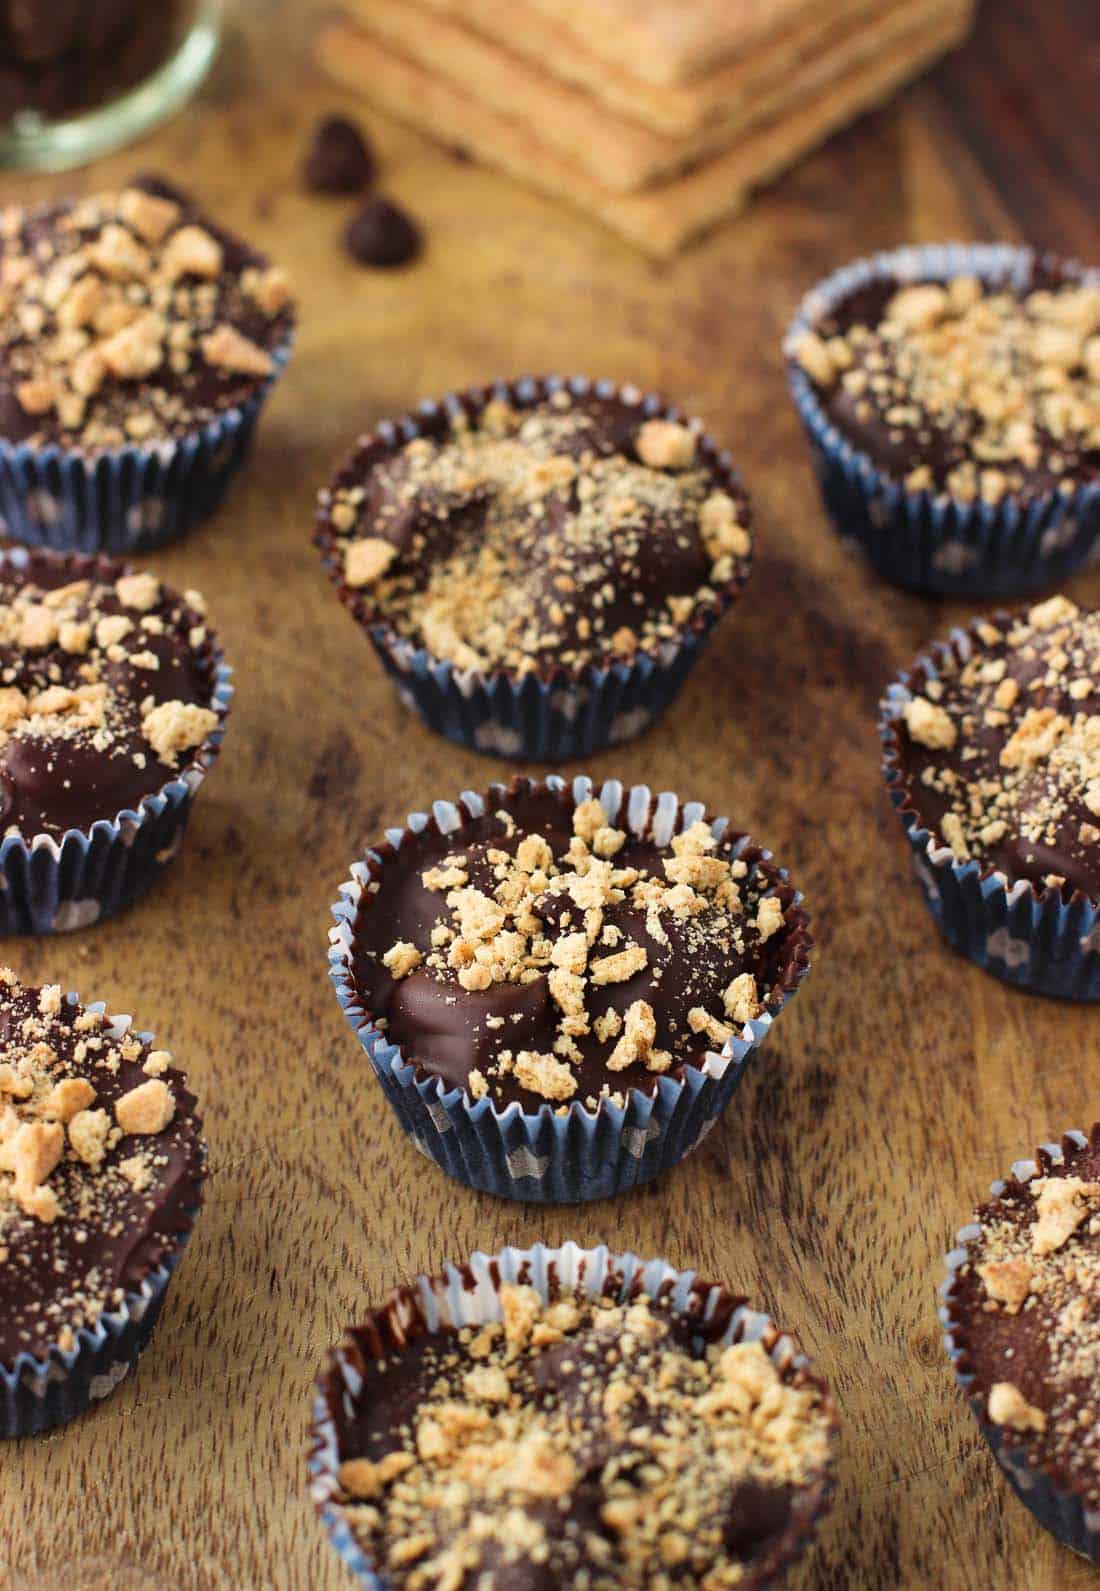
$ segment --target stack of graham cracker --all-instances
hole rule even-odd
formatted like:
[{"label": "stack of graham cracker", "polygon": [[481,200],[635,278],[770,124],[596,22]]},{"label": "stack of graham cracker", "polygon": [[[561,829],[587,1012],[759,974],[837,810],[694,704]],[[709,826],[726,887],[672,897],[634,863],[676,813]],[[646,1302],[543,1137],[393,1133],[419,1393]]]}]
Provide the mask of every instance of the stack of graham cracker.
[{"label": "stack of graham cracker", "polygon": [[963,40],[977,0],[343,0],[345,15],[322,26],[317,53],[327,71],[383,110],[594,215],[649,252],[662,257],[741,208],[750,193]]}]

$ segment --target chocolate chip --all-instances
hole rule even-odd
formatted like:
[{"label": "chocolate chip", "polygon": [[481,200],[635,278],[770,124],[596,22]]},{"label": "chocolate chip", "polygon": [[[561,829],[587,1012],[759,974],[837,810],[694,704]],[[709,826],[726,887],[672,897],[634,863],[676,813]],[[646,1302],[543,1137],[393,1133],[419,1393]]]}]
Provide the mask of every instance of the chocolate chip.
[{"label": "chocolate chip", "polygon": [[140,171],[130,179],[128,186],[146,193],[153,197],[167,200],[182,204],[187,204],[187,196],[184,192],[158,173],[150,171]]},{"label": "chocolate chip", "polygon": [[375,165],[373,156],[361,132],[350,120],[339,116],[330,116],[321,120],[314,129],[304,165],[304,179],[308,187],[319,192],[343,194],[360,192],[369,186],[374,177]]},{"label": "chocolate chip", "polygon": [[420,252],[421,235],[418,227],[404,211],[385,198],[376,198],[369,201],[350,221],[345,232],[345,244],[352,257],[361,264],[379,267],[392,267],[407,263]]}]

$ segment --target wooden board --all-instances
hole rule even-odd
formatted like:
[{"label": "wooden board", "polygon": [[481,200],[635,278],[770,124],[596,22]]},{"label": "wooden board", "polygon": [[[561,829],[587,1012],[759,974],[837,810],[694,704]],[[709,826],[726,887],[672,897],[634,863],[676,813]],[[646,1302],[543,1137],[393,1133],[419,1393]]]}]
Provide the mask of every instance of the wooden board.
[{"label": "wooden board", "polygon": [[[911,598],[880,583],[827,531],[782,373],[779,338],[800,293],[830,266],[905,239],[1021,237],[1083,253],[1095,248],[1097,66],[1084,48],[1094,0],[997,0],[964,50],[895,105],[842,135],[697,251],[658,269],[596,227],[383,121],[372,122],[387,188],[421,216],[430,244],[421,266],[392,276],[355,270],[337,246],[348,206],[304,195],[297,174],[304,135],[318,112],[353,104],[304,71],[309,16],[297,0],[255,0],[200,103],[137,151],[78,175],[84,189],[154,166],[190,183],[211,208],[284,259],[304,289],[298,353],[264,424],[253,466],[214,523],[149,563],[166,578],[206,589],[238,675],[239,694],[222,762],[201,796],[187,847],[156,896],[122,920],[57,942],[9,942],[2,950],[26,979],[59,980],[152,1026],[189,1070],[204,1107],[213,1162],[206,1210],[140,1373],[76,1427],[0,1454],[0,1585],[20,1591],[341,1591],[351,1585],[306,1502],[303,1453],[311,1377],[343,1324],[393,1281],[474,1249],[571,1237],[658,1254],[741,1288],[796,1330],[834,1384],[848,1419],[836,1506],[798,1585],[876,1591],[897,1586],[1053,1591],[1094,1584],[1092,1574],[1032,1524],[1000,1479],[953,1384],[941,1351],[934,1293],[949,1238],[987,1182],[1038,1140],[1100,1115],[1095,1077],[1100,1014],[1015,994],[952,956],[935,937],[880,781],[874,710],[886,677],[965,609]],[[586,369],[670,391],[733,448],[756,501],[760,553],[747,600],[723,626],[672,716],[640,742],[593,760],[591,771],[700,797],[768,842],[806,892],[818,939],[815,970],[723,1121],[692,1160],[656,1186],[614,1203],[558,1211],[501,1204],[451,1185],[405,1143],[340,1016],[324,975],[329,904],[356,851],[411,809],[507,771],[431,737],[401,710],[367,646],[330,594],[308,541],[314,489],[361,427],[420,398],[478,378],[543,368]],[[74,181],[6,179],[0,202],[62,191]],[[1077,599],[1100,603],[1100,574],[1073,583]]]}]

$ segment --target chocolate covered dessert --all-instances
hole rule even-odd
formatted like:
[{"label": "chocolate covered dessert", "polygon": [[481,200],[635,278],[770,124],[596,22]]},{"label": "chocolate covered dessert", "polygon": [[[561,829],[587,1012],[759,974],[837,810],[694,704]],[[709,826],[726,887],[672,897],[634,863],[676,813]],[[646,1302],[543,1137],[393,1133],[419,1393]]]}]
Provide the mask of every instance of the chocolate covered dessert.
[{"label": "chocolate covered dessert", "polygon": [[1055,596],[1016,616],[999,614],[973,625],[968,646],[955,648],[938,675],[920,667],[905,678],[911,693],[890,736],[892,755],[901,777],[904,802],[960,861],[972,858],[984,867],[1052,889],[1076,890],[1100,899],[1100,614],[1081,609],[1064,596]]},{"label": "chocolate covered dessert", "polygon": [[192,769],[221,721],[222,711],[215,707],[216,651],[198,592],[179,597],[149,573],[135,573],[110,560],[30,554],[0,561],[0,832],[60,837],[69,828],[89,830],[95,822],[139,807],[142,799]]},{"label": "chocolate covered dessert", "polygon": [[984,281],[973,273],[942,280],[907,281],[879,275],[850,292],[794,344],[793,355],[814,384],[829,422],[881,471],[910,490],[944,494],[965,504],[979,499],[994,506],[1009,496],[1029,499],[1100,479],[1100,283],[1083,281],[1054,261],[1035,261],[1023,281]]},{"label": "chocolate covered dessert", "polygon": [[518,781],[509,788],[493,787],[483,814],[446,833],[429,826],[394,850],[385,845],[352,925],[351,980],[374,1024],[424,1071],[480,1100],[564,1111],[573,1100],[595,1110],[605,1099],[621,1105],[632,1088],[652,1093],[663,1076],[680,1076],[766,1011],[775,1014],[804,971],[809,937],[794,891],[744,838],[698,819],[660,845],[646,826],[612,822],[597,799],[576,803],[567,790]]},{"label": "chocolate covered dessert", "polygon": [[0,211],[0,438],[38,448],[54,443],[85,455],[184,438],[246,402],[271,380],[294,318],[286,276],[261,255],[205,218],[189,200],[162,184],[151,182],[114,194]]},{"label": "chocolate covered dessert", "polygon": [[637,399],[533,382],[495,398],[483,391],[439,410],[418,434],[369,439],[322,496],[317,538],[346,599],[362,622],[379,625],[463,671],[552,674],[659,652],[691,626],[713,620],[732,588],[747,576],[751,549],[747,503],[732,477],[694,426],[653,414]]},{"label": "chocolate covered dessert", "polygon": [[1060,1155],[1041,1149],[1035,1162],[1019,1168],[976,1212],[945,1289],[945,1315],[960,1374],[980,1418],[996,1428],[998,1440],[1012,1457],[1005,1465],[1022,1480],[1025,1500],[1043,1487],[1023,1480],[1021,1465],[1040,1472],[1060,1490],[1074,1492],[1094,1521],[1100,1505],[1100,1415],[1096,1375],[1100,1344],[1100,1127],[1094,1127],[1088,1139],[1074,1133],[1063,1138]]},{"label": "chocolate covered dessert", "polygon": [[22,1352],[43,1360],[51,1347],[71,1350],[81,1327],[94,1327],[102,1312],[114,1310],[186,1241],[199,1201],[205,1156],[193,1099],[168,1053],[121,1029],[105,1015],[64,999],[60,987],[26,988],[10,969],[0,969],[0,1366],[10,1367]]},{"label": "chocolate covered dessert", "polygon": [[498,1591],[609,1591],[616,1587],[757,1587],[795,1556],[823,1501],[835,1418],[825,1389],[804,1369],[776,1363],[760,1341],[721,1342],[735,1300],[702,1320],[644,1295],[623,1301],[561,1294],[548,1304],[532,1286],[503,1283],[498,1291],[503,1320],[425,1334],[415,1328],[397,1345],[379,1319],[354,1332],[343,1354],[359,1390],[356,1396],[341,1395],[345,1380],[336,1367],[321,1380],[321,1399],[335,1427],[343,1514],[366,1553],[396,1591],[483,1587]]}]

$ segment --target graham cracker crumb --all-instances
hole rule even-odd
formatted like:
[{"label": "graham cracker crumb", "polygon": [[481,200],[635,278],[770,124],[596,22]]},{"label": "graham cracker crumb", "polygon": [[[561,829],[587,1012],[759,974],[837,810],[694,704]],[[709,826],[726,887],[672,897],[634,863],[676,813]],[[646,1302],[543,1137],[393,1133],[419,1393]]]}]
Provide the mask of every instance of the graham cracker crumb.
[{"label": "graham cracker crumb", "polygon": [[350,586],[359,588],[373,583],[384,575],[397,555],[397,547],[381,538],[367,537],[348,543],[345,552],[345,581]]},{"label": "graham cracker crumb", "polygon": [[274,360],[267,351],[231,326],[223,324],[201,339],[199,344],[203,357],[209,365],[235,373],[260,377],[270,376],[275,370]]},{"label": "graham cracker crumb", "polygon": [[640,427],[636,441],[638,455],[642,462],[656,469],[679,470],[689,468],[695,461],[695,436],[687,426],[673,422],[655,419],[647,421]]},{"label": "graham cracker crumb", "polygon": [[954,745],[957,737],[956,727],[945,710],[919,695],[906,702],[903,709],[903,716],[910,738],[920,744],[935,749],[949,749]]},{"label": "graham cracker crumb", "polygon": [[1061,1177],[1032,1184],[1032,1190],[1037,1198],[1037,1219],[1032,1236],[1032,1251],[1037,1255],[1047,1255],[1060,1249],[1090,1213],[1084,1200],[1100,1197],[1100,1183],[1085,1183],[1075,1177]]},{"label": "graham cracker crumb", "polygon": [[160,1078],[153,1078],[122,1096],[116,1103],[115,1114],[117,1125],[124,1134],[158,1135],[173,1119],[176,1108],[175,1097],[170,1088]]},{"label": "graham cracker crumb", "polygon": [[549,1100],[562,1100],[570,1098],[577,1092],[577,1082],[569,1066],[547,1054],[529,1051],[520,1051],[515,1062],[515,1077],[525,1088]]},{"label": "graham cracker crumb", "polygon": [[990,1262],[978,1268],[978,1273],[981,1277],[991,1298],[1005,1305],[1006,1313],[1017,1314],[1030,1293],[1033,1276],[1032,1267],[1023,1259],[1012,1259],[1000,1262]]},{"label": "graham cracker crumb", "polygon": [[991,1389],[987,1405],[989,1417],[994,1424],[1007,1426],[1018,1431],[1044,1431],[1046,1427],[1046,1416],[1042,1411],[1027,1403],[1017,1387],[1010,1383],[998,1383]]},{"label": "graham cracker crumb", "polygon": [[383,964],[395,979],[399,980],[408,976],[421,963],[421,955],[414,945],[405,941],[398,941],[382,958]]},{"label": "graham cracker crumb", "polygon": [[142,732],[160,761],[171,767],[177,766],[180,753],[195,749],[217,728],[218,718],[215,710],[190,703],[177,700],[159,704],[148,712],[142,721]]}]

